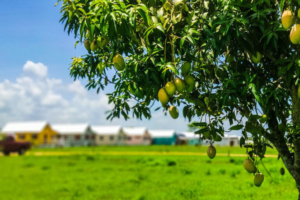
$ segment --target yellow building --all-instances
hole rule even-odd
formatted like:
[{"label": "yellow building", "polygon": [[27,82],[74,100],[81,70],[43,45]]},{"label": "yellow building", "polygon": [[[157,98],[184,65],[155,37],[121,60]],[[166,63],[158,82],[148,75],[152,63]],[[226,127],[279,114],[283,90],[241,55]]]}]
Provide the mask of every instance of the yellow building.
[{"label": "yellow building", "polygon": [[6,124],[3,128],[2,132],[7,135],[12,135],[14,136],[16,141],[27,141],[32,142],[33,145],[35,145],[50,144],[57,143],[57,133],[53,130],[52,129],[48,123],[44,121],[39,121],[35,122],[11,122]]}]

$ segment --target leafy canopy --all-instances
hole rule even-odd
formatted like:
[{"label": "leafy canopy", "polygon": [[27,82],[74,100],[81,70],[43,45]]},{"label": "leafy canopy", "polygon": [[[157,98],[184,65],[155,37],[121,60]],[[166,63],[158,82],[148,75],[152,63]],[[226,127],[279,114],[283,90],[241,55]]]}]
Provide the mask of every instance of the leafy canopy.
[{"label": "leafy canopy", "polygon": [[[108,119],[112,119],[121,115],[127,120],[131,110],[135,118],[151,118],[150,107],[158,98],[158,91],[165,87],[166,83],[178,78],[183,79],[191,74],[195,79],[195,84],[169,98],[168,104],[163,106],[164,112],[172,105],[178,106],[184,103],[183,116],[190,120],[194,117],[200,117],[200,122],[193,125],[199,129],[196,133],[202,134],[207,138],[218,138],[224,134],[223,121],[227,118],[232,126],[229,130],[242,130],[243,136],[241,140],[241,146],[248,137],[246,133],[251,133],[256,146],[249,154],[256,154],[262,158],[269,143],[264,138],[271,139],[275,135],[285,135],[290,142],[296,137],[298,132],[293,125],[289,123],[292,106],[292,90],[298,83],[300,74],[299,67],[299,46],[291,43],[289,37],[289,30],[284,29],[281,24],[281,14],[283,10],[290,9],[295,16],[295,23],[299,21],[296,15],[299,4],[295,1],[259,0],[188,0],[148,0],[64,0],[61,10],[62,14],[61,22],[65,24],[65,30],[77,38],[76,45],[85,41],[101,41],[108,39],[108,44],[91,51],[79,58],[74,58],[69,71],[74,78],[88,78],[89,82],[87,88],[97,88],[98,92],[108,84],[114,84],[114,91],[109,94],[109,103],[114,103],[114,109],[109,112]],[[113,57],[119,54],[123,56],[127,65],[123,71],[117,71],[113,66]],[[191,63],[192,67],[188,74],[182,74],[181,67],[184,61]],[[115,75],[111,77],[106,76],[109,70],[115,70]],[[135,105],[130,107],[128,103],[132,99],[137,101]]]}]

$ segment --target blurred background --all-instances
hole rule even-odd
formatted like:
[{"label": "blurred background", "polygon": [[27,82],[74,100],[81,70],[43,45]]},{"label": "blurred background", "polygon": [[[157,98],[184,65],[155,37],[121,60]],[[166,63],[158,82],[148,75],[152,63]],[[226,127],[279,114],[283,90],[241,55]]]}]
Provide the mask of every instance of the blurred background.
[{"label": "blurred background", "polygon": [[[269,158],[265,159],[265,166],[260,166],[259,170],[265,174],[265,183],[258,189],[253,184],[253,175],[246,172],[242,165],[245,158],[246,150],[239,147],[240,132],[231,132],[223,138],[222,142],[216,143],[217,156],[212,160],[207,157],[206,152],[208,143],[199,139],[188,126],[189,122],[180,115],[177,121],[159,111],[154,111],[160,104],[152,106],[152,120],[116,119],[107,122],[105,112],[112,108],[105,94],[113,90],[113,85],[97,94],[95,90],[86,91],[86,80],[73,80],[69,75],[69,66],[72,57],[86,54],[85,48],[80,44],[75,48],[75,39],[63,31],[63,26],[60,22],[60,6],[55,7],[56,0],[39,1],[31,0],[28,1],[3,1],[0,8],[0,70],[0,136],[2,140],[0,147],[8,157],[1,154],[0,161],[0,199],[23,200],[60,199],[64,200],[79,199],[103,200],[136,199],[141,200],[197,199],[295,199],[297,195],[295,183],[289,174],[280,175],[279,170],[283,166],[281,161],[277,161],[277,150],[268,149],[267,154]],[[225,130],[229,128],[228,122],[224,122]]]}]

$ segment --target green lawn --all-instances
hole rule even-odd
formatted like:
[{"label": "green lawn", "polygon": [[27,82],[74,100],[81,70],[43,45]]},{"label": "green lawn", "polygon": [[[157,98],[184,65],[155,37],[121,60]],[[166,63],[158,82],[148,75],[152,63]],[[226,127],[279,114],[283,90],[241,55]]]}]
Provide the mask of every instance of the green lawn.
[{"label": "green lawn", "polygon": [[[124,156],[74,155],[72,156],[48,156],[0,157],[0,199],[7,200],[197,200],[217,200],[221,199],[228,200],[250,199],[261,200],[270,199],[274,200],[297,199],[297,191],[294,181],[287,172],[283,177],[278,173],[282,163],[275,158],[267,158],[264,163],[270,172],[272,177],[268,176],[263,167],[259,165],[259,170],[265,174],[265,181],[259,189],[253,185],[253,175],[246,172],[242,167],[243,157],[216,157],[212,160],[202,156],[173,156],[169,155],[151,156]],[[100,147],[93,150],[120,151],[185,151],[200,150],[194,147],[104,147]],[[91,148],[70,148],[64,150],[69,151],[83,149],[90,152]],[[228,148],[217,147],[218,152],[227,152]],[[238,148],[232,148],[232,152],[244,153],[245,149],[239,152]],[[200,151],[204,151],[207,147],[201,147]]]},{"label": "green lawn", "polygon": [[[86,151],[138,151],[145,151],[150,152],[148,151],[165,152],[200,152],[205,153],[207,150],[207,146],[197,146],[199,147],[191,146],[160,146],[156,145],[156,146],[152,145],[154,146],[107,146],[85,147],[80,147],[58,148],[54,148],[50,149],[46,148],[33,148],[32,152],[51,151],[81,151],[79,152]],[[228,152],[232,154],[243,154],[247,153],[245,148],[235,147],[221,147],[217,146],[216,145],[217,153],[224,153],[228,154]],[[278,153],[276,149],[267,148],[267,153],[265,154],[272,155],[278,155]]]}]

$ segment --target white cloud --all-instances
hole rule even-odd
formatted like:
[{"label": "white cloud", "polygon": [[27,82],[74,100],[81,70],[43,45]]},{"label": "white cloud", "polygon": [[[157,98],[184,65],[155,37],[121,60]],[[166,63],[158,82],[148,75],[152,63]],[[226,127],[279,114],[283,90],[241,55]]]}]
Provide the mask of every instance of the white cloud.
[{"label": "white cloud", "polygon": [[86,95],[87,91],[86,90],[80,82],[81,81],[77,80],[75,81],[71,84],[68,86],[68,90],[71,92],[76,93],[74,94],[82,96]]},{"label": "white cloud", "polygon": [[0,127],[9,121],[28,120],[46,120],[55,123],[59,122],[63,123],[74,122],[94,122],[102,123],[105,118],[105,111],[111,109],[111,106],[107,104],[108,100],[105,94],[93,95],[94,91],[87,92],[79,80],[69,84],[65,83],[60,79],[48,78],[47,75],[48,67],[41,63],[34,63],[31,61],[27,61],[23,68],[22,76],[16,77],[16,81],[5,80],[0,83]]},{"label": "white cloud", "polygon": [[61,95],[57,94],[52,93],[54,92],[49,92],[41,101],[41,105],[46,106],[68,106],[68,101],[64,99]]},{"label": "white cloud", "polygon": [[5,106],[4,102],[1,102],[0,100],[0,109],[4,107]]},{"label": "white cloud", "polygon": [[47,75],[48,68],[43,64],[41,63],[34,63],[31,61],[27,61],[25,65],[23,66],[23,70],[25,74],[35,75],[39,77],[46,77]]},{"label": "white cloud", "polygon": [[26,93],[33,96],[40,96],[42,93],[42,88],[39,84],[38,86],[38,82],[29,77],[23,77],[21,78],[17,78],[16,82],[18,86],[21,90],[21,92]]}]

